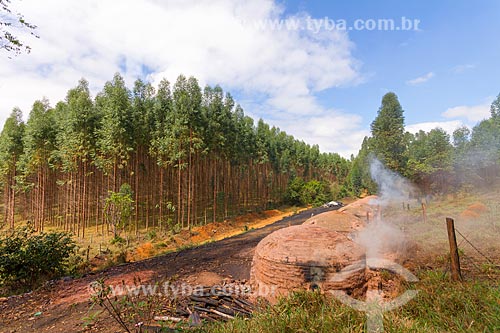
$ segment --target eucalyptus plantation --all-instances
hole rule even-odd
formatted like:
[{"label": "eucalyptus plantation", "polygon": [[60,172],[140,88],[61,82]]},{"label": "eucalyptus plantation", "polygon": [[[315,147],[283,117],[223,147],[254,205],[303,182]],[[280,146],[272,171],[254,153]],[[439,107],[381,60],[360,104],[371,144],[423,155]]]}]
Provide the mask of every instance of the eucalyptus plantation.
[{"label": "eucalyptus plantation", "polygon": [[[229,94],[224,92],[220,86],[201,88],[195,78],[179,76],[173,86],[166,80],[162,80],[156,90],[148,83],[137,79],[131,91],[126,87],[124,79],[117,73],[93,99],[90,94],[88,82],[82,79],[75,88],[68,91],[66,99],[51,107],[47,100],[35,101],[27,122],[23,123],[20,110],[15,109],[7,121],[0,136],[0,177],[4,197],[3,222],[13,227],[15,221],[30,220],[39,231],[48,224],[72,232],[83,239],[93,227],[93,233],[102,235],[121,232],[136,233],[143,228],[167,231],[171,228],[186,228],[276,206],[285,200],[288,184],[297,177],[307,181],[314,179],[342,185],[347,175],[351,163],[336,154],[320,153],[318,146],[311,146],[260,120],[255,124]],[[127,206],[126,223],[110,216],[117,203],[109,204],[127,187]]]}]

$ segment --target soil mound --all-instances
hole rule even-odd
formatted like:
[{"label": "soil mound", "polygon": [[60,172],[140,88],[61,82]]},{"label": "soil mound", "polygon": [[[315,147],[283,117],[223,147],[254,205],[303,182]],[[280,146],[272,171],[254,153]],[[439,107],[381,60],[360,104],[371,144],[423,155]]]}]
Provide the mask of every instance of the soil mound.
[{"label": "soil mound", "polygon": [[359,230],[363,228],[366,224],[366,219],[364,220],[353,215],[345,212],[333,211],[329,211],[321,214],[317,216],[314,216],[304,222],[304,225],[314,225],[322,227],[334,231],[346,233],[351,233]]},{"label": "soil mound", "polygon": [[356,201],[346,206],[339,209],[338,212],[341,212],[349,214],[361,219],[366,219],[368,212],[369,219],[373,219],[374,215],[377,213],[375,204],[373,204],[376,199],[377,201],[377,196],[373,195]]}]

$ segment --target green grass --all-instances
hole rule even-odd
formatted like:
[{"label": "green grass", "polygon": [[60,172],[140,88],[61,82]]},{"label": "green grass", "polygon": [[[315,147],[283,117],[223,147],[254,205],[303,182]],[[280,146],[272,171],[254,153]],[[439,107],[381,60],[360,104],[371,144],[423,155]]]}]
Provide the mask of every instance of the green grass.
[{"label": "green grass", "polygon": [[[417,297],[402,307],[384,314],[384,326],[385,332],[424,332],[428,333],[441,332],[500,332],[500,288],[497,282],[491,280],[471,281],[460,283],[451,283],[448,276],[438,271],[424,271],[418,275],[421,281],[410,287],[419,291]],[[249,320],[238,319],[225,323],[212,324],[199,329],[199,332],[231,333],[238,332],[346,332],[365,332],[366,318],[364,314],[348,307],[333,299],[326,298],[318,293],[310,292],[293,293],[273,307],[268,306],[261,309]]]}]

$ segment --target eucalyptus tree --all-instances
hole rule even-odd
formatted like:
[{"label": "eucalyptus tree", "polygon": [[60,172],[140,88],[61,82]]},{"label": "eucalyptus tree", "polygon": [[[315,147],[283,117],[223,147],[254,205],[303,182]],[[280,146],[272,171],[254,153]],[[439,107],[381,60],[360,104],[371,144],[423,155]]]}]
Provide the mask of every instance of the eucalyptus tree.
[{"label": "eucalyptus tree", "polygon": [[203,116],[202,109],[202,93],[197,79],[193,77],[189,77],[187,84],[187,89],[189,98],[189,102],[187,110],[188,126],[189,130],[188,151],[187,184],[187,204],[186,206],[187,212],[186,216],[187,220],[187,226],[190,227],[196,219],[197,212],[196,207],[198,203],[196,199],[196,193],[202,191],[196,191],[197,182],[195,182],[195,178],[199,173],[204,171],[194,167],[199,166],[200,159],[199,156],[200,152],[203,151],[205,144],[203,140],[203,129],[206,125],[206,120]]},{"label": "eucalyptus tree", "polygon": [[24,123],[22,120],[22,114],[20,108],[15,108],[7,119],[0,135],[0,180],[2,184],[4,196],[4,223],[8,224],[10,228],[14,228],[15,207],[16,195],[16,164],[23,152],[23,143],[22,141],[24,129]]},{"label": "eucalyptus tree", "polygon": [[218,216],[219,206],[223,204],[223,193],[220,188],[222,177],[220,172],[224,157],[227,151],[225,150],[226,142],[225,124],[227,124],[226,114],[224,108],[224,97],[222,89],[218,86],[214,88],[207,86],[203,90],[202,107],[203,116],[206,125],[203,131],[207,150],[209,152],[207,168],[206,172],[209,174],[208,184],[211,190],[207,192],[211,199],[212,221],[215,222]]},{"label": "eucalyptus tree", "polygon": [[[170,149],[170,145],[174,138],[171,137],[171,127],[174,119],[173,112],[173,100],[169,81],[164,79],[159,82],[158,91],[154,100],[154,105],[152,106],[150,120],[152,124],[150,139],[149,150],[150,155],[156,160],[156,163],[159,167],[159,195],[160,199],[158,204],[159,212],[159,225],[161,228],[164,217],[164,207],[168,202],[169,195],[173,182],[169,169],[172,164],[169,154],[171,154]],[[165,183],[165,173],[167,176],[167,190],[164,195]],[[146,229],[150,226],[146,219]]]},{"label": "eucalyptus tree", "polygon": [[193,180],[192,175],[193,154],[202,148],[203,142],[200,133],[199,128],[202,122],[201,105],[202,98],[201,94],[201,90],[196,79],[192,77],[188,79],[182,75],[178,77],[173,89],[172,110],[170,120],[170,130],[166,142],[165,148],[169,163],[177,170],[177,199],[176,204],[177,220],[181,225],[191,227],[191,215],[192,211],[191,207],[192,185]]},{"label": "eucalyptus tree", "polygon": [[[148,146],[151,141],[154,123],[155,90],[150,83],[146,83],[139,79],[135,81],[132,96],[131,114],[132,120],[132,145],[134,148],[132,158],[132,169],[129,173],[130,178],[129,182],[134,184],[134,206],[134,226],[136,234],[139,228],[139,201],[141,195],[145,207],[143,216],[148,226],[150,218],[155,219],[155,190],[153,190],[154,180],[155,165],[148,156]],[[144,182],[139,182],[141,178]]]},{"label": "eucalyptus tree", "polygon": [[[60,125],[57,135],[57,149],[54,153],[59,160],[64,179],[58,182],[66,187],[65,197],[60,199],[65,201],[65,228],[68,228],[67,224],[70,216],[72,223],[76,223],[76,232],[78,236],[85,236],[85,228],[89,221],[91,214],[91,202],[90,189],[91,185],[96,185],[95,172],[92,160],[96,153],[96,134],[98,130],[100,121],[99,115],[96,111],[90,94],[88,82],[82,78],[76,87],[68,91],[65,101],[56,107],[56,123]],[[97,229],[98,220],[96,216],[95,224]]]},{"label": "eucalyptus tree", "polygon": [[134,148],[133,136],[134,130],[130,92],[126,87],[124,80],[119,74],[115,74],[113,80],[106,83],[102,92],[97,95],[95,103],[101,122],[97,134],[97,155],[96,161],[100,168],[107,174],[112,173],[112,190],[116,193],[119,189],[122,178],[122,171],[129,163],[130,155]]},{"label": "eucalyptus tree", "polygon": [[[46,101],[36,102],[31,113],[13,162],[0,164],[2,180],[26,192],[25,209],[41,230],[44,220],[64,221],[64,227],[84,237],[86,228],[95,218],[95,227],[106,218],[105,198],[110,193],[118,193],[123,184],[130,184],[132,210],[131,217],[135,219],[135,231],[143,221],[147,228],[173,219],[181,226],[189,227],[201,221],[222,220],[240,213],[265,208],[282,200],[290,180],[299,175],[308,181],[312,179],[338,181],[346,178],[348,163],[336,155],[320,153],[318,146],[311,146],[260,120],[256,125],[221,87],[206,87],[202,92],[196,79],[179,76],[172,89],[168,81],[161,80],[157,93],[149,83],[137,79],[132,90],[128,90],[122,77],[118,73],[104,87],[94,100],[90,97],[88,83],[84,80],[68,92],[66,99],[51,109]],[[4,157],[15,152],[6,138],[12,137],[6,129],[0,141],[0,152]],[[15,166],[14,182],[7,173]],[[19,114],[17,123],[22,127]],[[103,234],[105,224],[101,224]]]},{"label": "eucalyptus tree", "polygon": [[47,210],[46,203],[47,195],[46,191],[48,186],[55,179],[50,178],[49,169],[52,161],[51,157],[53,152],[56,148],[56,140],[57,128],[54,116],[54,109],[50,108],[48,100],[44,99],[34,103],[25,127],[23,138],[23,145],[24,149],[19,161],[18,166],[20,170],[20,174],[18,178],[18,183],[24,191],[28,192],[30,196],[28,201],[32,203],[28,209],[30,217],[34,223],[35,229],[43,230]]},{"label": "eucalyptus tree", "polygon": [[232,115],[235,135],[231,144],[232,153],[231,154],[233,160],[238,166],[238,174],[236,175],[238,184],[237,196],[238,196],[237,208],[238,212],[246,212],[249,208],[250,194],[250,190],[252,186],[251,175],[252,175],[254,162],[256,155],[256,140],[253,119],[245,115],[241,106],[237,105]]}]

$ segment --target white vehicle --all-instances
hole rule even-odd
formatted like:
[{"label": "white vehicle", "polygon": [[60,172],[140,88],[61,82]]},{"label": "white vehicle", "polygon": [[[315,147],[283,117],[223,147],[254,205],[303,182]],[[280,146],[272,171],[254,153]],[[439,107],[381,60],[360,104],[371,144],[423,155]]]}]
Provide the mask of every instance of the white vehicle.
[{"label": "white vehicle", "polygon": [[343,205],[341,202],[331,201],[326,203],[322,206],[325,207],[339,207]]}]

